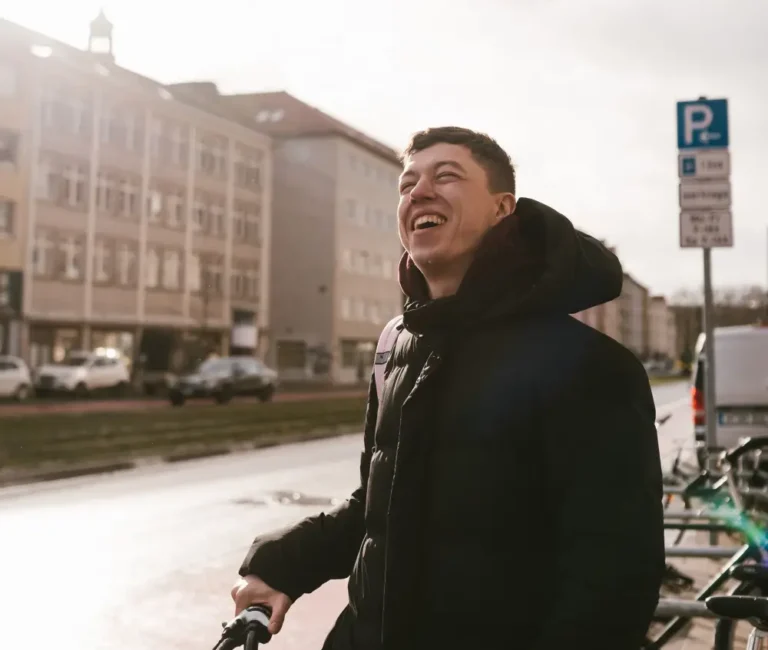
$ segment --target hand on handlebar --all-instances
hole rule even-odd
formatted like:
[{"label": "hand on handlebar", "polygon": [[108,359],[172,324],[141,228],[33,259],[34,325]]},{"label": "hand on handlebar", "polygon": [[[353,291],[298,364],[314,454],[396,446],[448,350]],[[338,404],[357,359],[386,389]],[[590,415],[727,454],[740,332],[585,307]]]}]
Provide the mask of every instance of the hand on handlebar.
[{"label": "hand on handlebar", "polygon": [[235,616],[239,615],[243,610],[252,605],[260,604],[265,605],[271,610],[271,614],[268,629],[272,635],[277,634],[282,627],[285,616],[293,603],[288,596],[272,588],[255,575],[247,575],[236,582],[232,589],[231,593],[235,606]]}]

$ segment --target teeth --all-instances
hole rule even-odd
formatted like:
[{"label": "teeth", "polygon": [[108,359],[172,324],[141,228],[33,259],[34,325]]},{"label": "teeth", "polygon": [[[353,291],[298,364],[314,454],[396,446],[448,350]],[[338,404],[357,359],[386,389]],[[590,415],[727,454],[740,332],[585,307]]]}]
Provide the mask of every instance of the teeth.
[{"label": "teeth", "polygon": [[446,220],[444,217],[436,215],[424,215],[417,218],[414,222],[414,229],[418,229],[426,224],[432,224],[439,225],[444,224]]}]

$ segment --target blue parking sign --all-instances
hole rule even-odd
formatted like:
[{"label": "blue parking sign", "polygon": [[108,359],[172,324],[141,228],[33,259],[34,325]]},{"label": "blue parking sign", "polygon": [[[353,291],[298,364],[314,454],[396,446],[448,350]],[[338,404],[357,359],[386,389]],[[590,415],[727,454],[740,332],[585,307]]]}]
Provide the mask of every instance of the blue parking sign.
[{"label": "blue parking sign", "polygon": [[677,129],[678,149],[717,148],[727,148],[729,144],[728,115],[728,106],[727,99],[718,99],[714,100],[705,100],[685,101],[677,103]]}]

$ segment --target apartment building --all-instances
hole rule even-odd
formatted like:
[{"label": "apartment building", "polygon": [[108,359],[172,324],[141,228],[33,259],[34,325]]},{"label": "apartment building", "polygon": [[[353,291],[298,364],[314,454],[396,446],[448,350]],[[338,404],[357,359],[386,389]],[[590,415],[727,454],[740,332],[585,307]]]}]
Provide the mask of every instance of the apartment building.
[{"label": "apartment building", "polygon": [[268,319],[269,253],[272,175],[270,139],[222,105],[180,96],[164,86],[116,65],[112,53],[112,27],[102,13],[92,24],[89,51],[81,51],[0,19],[0,192],[0,305],[6,349],[20,351],[34,366],[76,348],[116,347],[127,357],[160,369],[174,361],[172,353],[187,339],[202,340],[211,351],[264,349]]},{"label": "apartment building", "polygon": [[677,359],[677,333],[675,316],[664,296],[652,296],[649,302],[649,355],[658,359]]},{"label": "apartment building", "polygon": [[403,297],[395,276],[402,250],[397,233],[397,180],[402,167],[395,151],[285,92],[219,96],[212,85],[191,83],[173,87],[211,97],[215,92],[221,102],[245,115],[273,139],[274,179],[270,308],[273,346],[268,357],[285,379],[321,379],[343,384],[368,379],[380,330],[389,319],[402,312]]},{"label": "apartment building", "polygon": [[618,299],[619,303],[621,342],[643,360],[647,355],[648,349],[648,300],[649,294],[648,289],[629,274],[625,272],[623,286],[621,295]]},{"label": "apartment building", "polygon": [[21,147],[21,135],[28,126],[28,116],[24,110],[24,104],[18,99],[29,92],[24,81],[17,73],[13,50],[0,37],[0,354],[18,355],[20,351],[22,324],[22,306],[24,251],[24,233],[18,221],[26,208],[26,193],[28,162],[26,153]]}]

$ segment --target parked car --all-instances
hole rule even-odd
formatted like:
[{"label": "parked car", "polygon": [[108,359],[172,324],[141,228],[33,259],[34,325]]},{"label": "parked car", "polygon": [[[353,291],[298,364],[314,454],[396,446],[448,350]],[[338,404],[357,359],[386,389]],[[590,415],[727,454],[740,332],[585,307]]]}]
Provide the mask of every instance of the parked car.
[{"label": "parked car", "polygon": [[126,364],[115,356],[85,351],[72,351],[61,362],[42,365],[36,372],[35,390],[40,396],[54,393],[65,394],[73,394],[79,397],[85,397],[96,391],[113,391],[120,394],[127,390],[130,382],[130,373]]},{"label": "parked car", "polygon": [[220,403],[225,403],[239,395],[253,395],[266,402],[272,398],[277,388],[277,373],[255,357],[234,356],[232,357],[213,358],[203,362],[194,373],[181,376],[171,388],[169,392],[169,398],[172,404],[179,406],[184,404],[188,399],[201,398],[213,398]]},{"label": "parked car", "polygon": [[0,356],[0,398],[11,398],[19,401],[23,401],[28,398],[31,393],[32,387],[32,380],[30,371],[27,365],[22,359],[11,356]]},{"label": "parked car", "polygon": [[[768,435],[768,327],[759,325],[717,327],[714,331],[715,365],[715,429],[717,446],[729,448],[737,445],[742,438]],[[700,463],[704,463],[706,442],[705,375],[706,362],[705,347],[705,336],[702,332],[696,342],[692,392],[692,404],[697,455]]]}]

